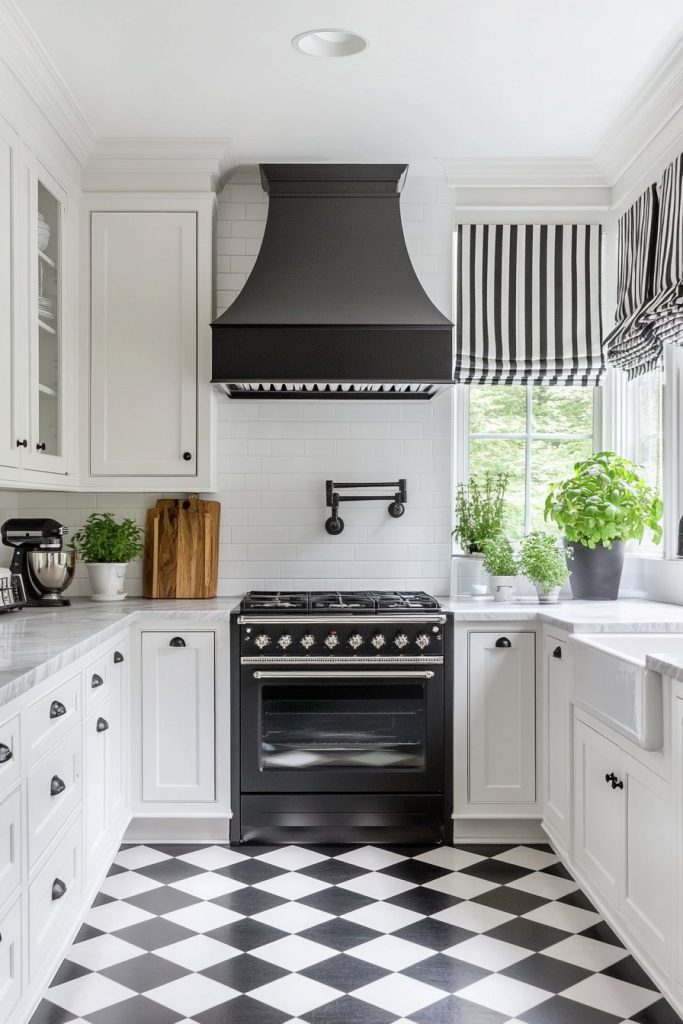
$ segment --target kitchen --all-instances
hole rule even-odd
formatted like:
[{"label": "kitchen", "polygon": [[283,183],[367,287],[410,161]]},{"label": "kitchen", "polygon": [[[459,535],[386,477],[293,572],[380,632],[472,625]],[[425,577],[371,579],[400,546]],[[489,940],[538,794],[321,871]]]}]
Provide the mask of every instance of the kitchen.
[{"label": "kitchen", "polygon": [[556,1024],[669,1024],[683,1016],[683,579],[680,568],[681,193],[683,25],[675,2],[588,5],[482,4],[372,5],[236,3],[137,7],[0,1],[0,293],[0,519],[3,604],[17,609],[0,616],[0,1024],[164,1022]]}]

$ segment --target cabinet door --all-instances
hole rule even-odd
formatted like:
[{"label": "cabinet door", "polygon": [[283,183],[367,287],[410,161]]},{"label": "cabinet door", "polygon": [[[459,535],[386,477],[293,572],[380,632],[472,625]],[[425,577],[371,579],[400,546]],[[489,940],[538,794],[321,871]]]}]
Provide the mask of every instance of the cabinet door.
[{"label": "cabinet door", "polygon": [[197,463],[197,221],[195,212],[142,212],[93,212],[91,216],[91,432],[90,462],[92,475],[195,476]]},{"label": "cabinet door", "polygon": [[571,645],[546,636],[544,646],[545,707],[545,740],[546,762],[544,817],[565,849],[569,850],[570,836],[570,769],[571,765],[570,724]]},{"label": "cabinet door", "polygon": [[469,636],[468,722],[469,728],[469,802],[474,803],[534,803],[536,794],[535,717],[535,633],[471,632]]},{"label": "cabinet door", "polygon": [[102,856],[108,850],[111,802],[110,795],[110,700],[106,700],[86,719],[85,752],[85,818],[86,840],[86,872],[90,875],[99,873],[102,863]]},{"label": "cabinet door", "polygon": [[5,1021],[18,1001],[22,990],[22,952],[21,929],[21,901],[17,900],[4,914],[0,915],[0,1021]]},{"label": "cabinet door", "polygon": [[119,830],[127,815],[127,750],[128,666],[128,644],[124,639],[110,654],[110,733],[109,737],[110,749],[110,772],[111,824],[112,830]]},{"label": "cabinet door", "polygon": [[623,782],[622,753],[614,744],[578,720],[574,728],[574,861],[600,893],[618,908],[624,871],[625,839],[624,788],[614,788],[608,777],[614,774],[618,782]]},{"label": "cabinet door", "polygon": [[163,631],[142,633],[142,797],[144,801],[174,801],[179,802],[210,801],[215,800],[214,634],[209,632],[189,632],[181,634]]}]

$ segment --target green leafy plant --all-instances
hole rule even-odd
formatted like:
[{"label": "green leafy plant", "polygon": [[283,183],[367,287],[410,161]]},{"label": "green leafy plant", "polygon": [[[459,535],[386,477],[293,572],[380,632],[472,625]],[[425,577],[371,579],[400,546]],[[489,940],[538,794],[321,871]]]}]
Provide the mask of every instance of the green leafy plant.
[{"label": "green leafy plant", "polygon": [[513,577],[519,574],[519,563],[512,544],[505,535],[501,533],[482,542],[483,557],[483,566],[486,572],[493,576],[506,576]]},{"label": "green leafy plant", "polygon": [[73,535],[70,546],[82,561],[89,563],[127,563],[142,555],[144,549],[142,529],[130,518],[125,518],[118,524],[113,515],[108,513],[94,513],[89,516],[84,526]]},{"label": "green leafy plant", "polygon": [[523,575],[533,583],[539,586],[546,593],[557,587],[561,587],[569,577],[567,562],[568,550],[558,547],[556,536],[540,531],[533,531],[524,538],[521,545],[519,562]]},{"label": "green leafy plant", "polygon": [[471,553],[482,551],[484,542],[493,538],[501,533],[505,510],[505,495],[509,479],[508,473],[498,473],[486,472],[482,478],[470,477],[468,484],[460,483],[456,489],[455,510],[456,525],[451,533],[463,550]]},{"label": "green leafy plant", "polygon": [[575,464],[573,475],[561,483],[553,485],[546,500],[544,514],[546,521],[552,520],[559,526],[569,543],[577,543],[592,549],[601,544],[610,548],[612,541],[642,540],[646,528],[651,529],[655,545],[662,539],[662,527],[663,503],[658,493],[646,483],[633,463],[609,451],[603,451]]}]

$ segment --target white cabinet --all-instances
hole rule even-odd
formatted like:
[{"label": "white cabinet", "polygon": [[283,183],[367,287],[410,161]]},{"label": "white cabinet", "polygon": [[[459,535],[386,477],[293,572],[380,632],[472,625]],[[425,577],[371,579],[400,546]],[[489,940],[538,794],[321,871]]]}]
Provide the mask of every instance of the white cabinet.
[{"label": "white cabinet", "polygon": [[141,689],[142,693],[142,801],[169,801],[184,802],[213,801],[215,797],[215,730],[214,709],[215,693],[214,634],[210,632],[183,632],[151,631],[142,633]]},{"label": "white cabinet", "polygon": [[90,877],[97,876],[100,871],[103,855],[108,851],[111,805],[110,783],[111,779],[110,760],[110,712],[109,701],[105,699],[86,720],[85,729],[85,753],[84,776],[86,861],[86,874]]},{"label": "white cabinet", "polygon": [[0,904],[17,888],[21,881],[22,871],[21,788],[16,788],[13,793],[0,802]]},{"label": "white cabinet", "polygon": [[571,766],[571,708],[570,701],[572,670],[572,649],[569,643],[552,636],[545,636],[543,654],[544,694],[544,748],[545,752],[544,805],[543,811],[544,823],[563,850],[568,851],[570,846]]},{"label": "white cabinet", "polygon": [[670,896],[673,881],[670,790],[666,781],[579,717],[574,730],[574,860],[579,870],[600,895],[615,908],[639,943],[657,963],[664,967],[671,961],[672,914]]},{"label": "white cabinet", "polygon": [[20,998],[22,989],[22,953],[21,900],[17,899],[4,913],[0,908],[0,1022],[5,1022]]},{"label": "white cabinet", "polygon": [[468,707],[469,803],[496,804],[534,803],[536,796],[536,761],[535,636],[533,632],[469,632]]},{"label": "white cabinet", "polygon": [[109,713],[110,777],[109,787],[110,803],[110,823],[113,833],[119,834],[127,816],[128,810],[128,773],[127,769],[128,749],[127,737],[128,693],[128,641],[121,638],[111,653]]},{"label": "white cabinet", "polygon": [[90,472],[94,476],[182,477],[191,485],[198,472],[198,432],[197,213],[193,211],[157,210],[91,212],[91,327],[90,344],[91,410]]}]

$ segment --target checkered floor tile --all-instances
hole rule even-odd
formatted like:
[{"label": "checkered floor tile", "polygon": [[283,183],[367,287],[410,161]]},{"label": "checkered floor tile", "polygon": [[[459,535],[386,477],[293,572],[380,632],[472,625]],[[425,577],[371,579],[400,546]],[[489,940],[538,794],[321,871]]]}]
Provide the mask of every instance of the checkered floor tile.
[{"label": "checkered floor tile", "polygon": [[76,939],[33,1018],[35,1024],[317,1024],[682,1024],[677,1016],[562,867],[548,846],[471,846],[451,848],[252,847],[137,845],[122,847]]}]

